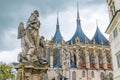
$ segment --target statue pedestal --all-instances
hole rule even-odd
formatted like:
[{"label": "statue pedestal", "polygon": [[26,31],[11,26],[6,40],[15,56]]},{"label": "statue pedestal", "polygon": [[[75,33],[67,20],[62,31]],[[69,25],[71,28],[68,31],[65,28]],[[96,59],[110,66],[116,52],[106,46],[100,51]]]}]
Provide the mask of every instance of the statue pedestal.
[{"label": "statue pedestal", "polygon": [[25,63],[13,63],[17,71],[18,71],[17,74],[16,80],[44,80],[45,76],[45,75],[47,72],[48,68],[48,64],[43,65],[39,66],[33,65],[35,64],[31,64],[27,62]]}]

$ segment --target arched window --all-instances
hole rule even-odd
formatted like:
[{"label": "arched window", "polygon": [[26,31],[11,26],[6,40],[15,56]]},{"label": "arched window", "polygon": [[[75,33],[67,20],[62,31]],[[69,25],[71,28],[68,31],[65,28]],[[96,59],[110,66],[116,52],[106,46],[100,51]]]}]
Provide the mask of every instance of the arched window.
[{"label": "arched window", "polygon": [[84,63],[85,61],[86,63],[85,54],[84,52],[83,52],[81,53],[80,54],[80,62]]},{"label": "arched window", "polygon": [[94,71],[92,71],[91,74],[94,79]]},{"label": "arched window", "polygon": [[82,72],[82,77],[85,77],[85,71]]},{"label": "arched window", "polygon": [[73,53],[71,53],[71,62],[70,63],[72,68],[76,68],[76,57],[75,52]]},{"label": "arched window", "polygon": [[100,52],[98,55],[98,62],[101,63],[103,62],[102,58],[102,54]]},{"label": "arched window", "polygon": [[104,73],[102,71],[100,75],[101,80],[104,80]]},{"label": "arched window", "polygon": [[109,73],[109,79],[112,80],[113,80],[113,74],[111,73]]},{"label": "arched window", "polygon": [[90,62],[93,63],[94,63],[94,54],[92,53],[90,53],[89,58]]},{"label": "arched window", "polygon": [[74,70],[72,73],[72,80],[76,80],[76,72]]},{"label": "arched window", "polygon": [[107,52],[106,57],[106,59],[108,63],[111,63],[111,58],[109,54]]},{"label": "arched window", "polygon": [[53,57],[54,55],[54,67],[60,67],[61,66],[60,61],[60,53],[59,49],[55,49],[54,52]]}]

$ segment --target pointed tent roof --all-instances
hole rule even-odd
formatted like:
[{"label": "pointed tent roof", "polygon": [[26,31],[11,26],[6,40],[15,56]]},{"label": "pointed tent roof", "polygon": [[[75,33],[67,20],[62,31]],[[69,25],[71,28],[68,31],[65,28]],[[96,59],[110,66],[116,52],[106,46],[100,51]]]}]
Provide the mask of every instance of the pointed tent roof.
[{"label": "pointed tent roof", "polygon": [[86,38],[87,39],[89,43],[90,41],[87,37],[82,30],[79,16],[79,12],[78,5],[78,0],[77,2],[77,26],[76,31],[72,38],[67,42],[71,43],[72,41],[73,45],[75,43],[75,39],[78,37],[80,40],[80,42],[84,43]]},{"label": "pointed tent roof", "polygon": [[98,25],[94,36],[91,41],[94,42],[94,39],[96,44],[100,44],[103,43],[105,45],[109,45],[109,42],[105,37],[100,31],[98,27]]},{"label": "pointed tent roof", "polygon": [[59,27],[59,22],[58,15],[57,13],[57,18],[56,31],[54,37],[52,38],[53,42],[62,42],[63,38],[61,35],[61,33]]}]

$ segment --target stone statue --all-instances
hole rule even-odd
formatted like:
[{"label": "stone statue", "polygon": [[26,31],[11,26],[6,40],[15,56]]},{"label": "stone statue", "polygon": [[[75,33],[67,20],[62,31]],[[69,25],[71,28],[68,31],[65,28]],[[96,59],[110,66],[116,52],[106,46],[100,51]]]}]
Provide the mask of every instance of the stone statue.
[{"label": "stone statue", "polygon": [[40,39],[39,35],[40,21],[38,20],[39,14],[37,10],[35,10],[31,15],[27,22],[27,26],[25,30],[24,25],[22,22],[19,24],[18,31],[18,39],[21,39],[21,46],[22,50],[18,56],[18,61],[20,62],[31,61],[35,62],[33,61],[39,61],[41,63],[46,63],[46,59],[43,57],[45,57],[44,54],[45,56],[44,47],[45,43],[43,35]]},{"label": "stone statue", "polygon": [[[25,28],[23,22],[20,23],[18,27],[18,39],[22,40],[21,41],[21,47],[22,51],[19,53],[18,58],[19,63],[14,65],[17,65],[18,75],[17,80],[26,80],[31,78],[31,75],[27,75],[26,73],[29,73],[34,75],[34,73],[37,74],[35,73],[39,74],[40,78],[40,80],[44,80],[43,77],[46,73],[48,69],[48,63],[45,57],[46,52],[45,51],[45,41],[43,36],[40,37],[39,32],[40,25],[40,21],[38,20],[39,14],[37,10],[35,10],[31,15],[28,20],[27,22],[27,26]],[[20,66],[25,65],[22,67]],[[19,76],[20,75],[22,76]]]}]

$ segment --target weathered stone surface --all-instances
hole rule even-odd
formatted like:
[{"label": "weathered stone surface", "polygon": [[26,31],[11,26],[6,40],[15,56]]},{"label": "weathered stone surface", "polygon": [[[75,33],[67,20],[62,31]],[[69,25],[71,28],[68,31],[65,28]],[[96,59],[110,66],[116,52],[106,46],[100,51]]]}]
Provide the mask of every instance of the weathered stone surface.
[{"label": "weathered stone surface", "polygon": [[35,10],[28,19],[26,28],[25,28],[23,23],[22,22],[19,24],[18,31],[18,39],[21,39],[21,45],[22,51],[19,53],[18,58],[19,63],[14,63],[15,68],[18,70],[17,76],[16,80],[43,80],[48,68],[48,63],[45,57],[45,46],[44,46],[45,44],[43,35],[41,38],[39,35],[40,21],[38,20],[39,14],[37,10]]}]

